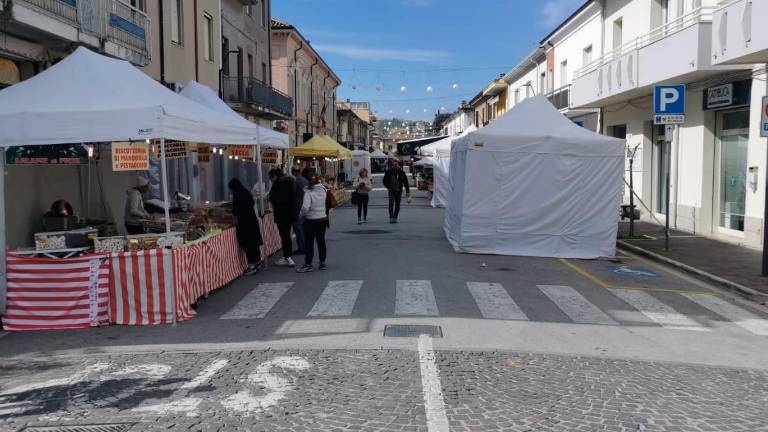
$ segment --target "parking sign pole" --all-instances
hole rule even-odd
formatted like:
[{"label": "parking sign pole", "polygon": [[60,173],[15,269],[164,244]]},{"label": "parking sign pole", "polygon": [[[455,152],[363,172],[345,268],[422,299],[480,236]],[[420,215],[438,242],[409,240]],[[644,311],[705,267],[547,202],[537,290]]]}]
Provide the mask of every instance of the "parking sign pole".
[{"label": "parking sign pole", "polygon": [[[766,178],[765,185],[764,218],[763,237],[762,266],[761,275],[768,278],[768,195],[768,163],[767,163],[763,173]],[[762,98],[761,111],[760,133],[761,137],[768,137],[768,95]],[[768,149],[768,138],[766,144]]]}]

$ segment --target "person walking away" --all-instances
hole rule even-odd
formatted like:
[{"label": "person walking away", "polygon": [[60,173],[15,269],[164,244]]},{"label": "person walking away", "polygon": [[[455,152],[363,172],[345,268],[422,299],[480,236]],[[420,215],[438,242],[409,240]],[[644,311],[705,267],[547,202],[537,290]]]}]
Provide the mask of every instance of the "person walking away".
[{"label": "person walking away", "polygon": [[262,261],[260,248],[263,242],[260,230],[258,218],[255,209],[255,203],[251,194],[237,178],[233,178],[228,184],[232,197],[232,212],[236,219],[236,233],[239,245],[246,255],[248,262],[248,268],[245,270],[244,275],[249,275],[259,272]]},{"label": "person walking away", "polygon": [[388,191],[389,199],[388,210],[389,208],[390,223],[397,223],[399,215],[403,189],[406,191],[406,196],[410,198],[410,192],[409,181],[407,176],[401,168],[399,162],[395,161],[390,169],[387,170],[383,179],[383,183]]},{"label": "person walking away", "polygon": [[317,242],[317,246],[319,257],[319,270],[326,270],[326,258],[327,254],[325,236],[326,231],[329,223],[328,219],[327,192],[326,188],[322,185],[320,177],[317,173],[310,173],[308,178],[309,180],[309,187],[305,194],[300,216],[304,218],[305,249],[305,264],[301,267],[297,269],[297,272],[304,273],[313,271],[312,263],[314,256],[314,243]]},{"label": "person walking away", "polygon": [[372,180],[367,169],[363,168],[359,173],[353,184],[355,185],[355,191],[357,194],[357,204],[358,224],[360,224],[367,221],[369,194],[372,190]]},{"label": "person walking away", "polygon": [[298,216],[298,210],[296,206],[296,190],[295,177],[284,174],[280,168],[275,168],[269,172],[269,177],[272,183],[272,187],[269,196],[269,200],[272,205],[274,213],[274,220],[277,225],[282,244],[283,258],[274,263],[276,265],[294,267],[295,264],[292,258],[292,248],[291,229]]},{"label": "person walking away", "polygon": [[143,197],[149,190],[149,182],[144,177],[139,177],[138,182],[136,187],[131,188],[126,191],[126,202],[124,212],[124,221],[126,230],[129,235],[145,234],[143,222],[150,219],[151,215],[145,210]]},{"label": "person walking away", "polygon": [[[307,177],[309,171],[308,167],[302,172],[299,166],[292,167],[292,173],[295,178],[296,194],[296,207],[297,213],[299,213],[303,204],[303,200],[305,192],[309,185]],[[293,230],[296,237],[297,249],[294,253],[296,255],[300,255],[305,253],[305,240],[303,218],[297,217],[293,224]]]}]

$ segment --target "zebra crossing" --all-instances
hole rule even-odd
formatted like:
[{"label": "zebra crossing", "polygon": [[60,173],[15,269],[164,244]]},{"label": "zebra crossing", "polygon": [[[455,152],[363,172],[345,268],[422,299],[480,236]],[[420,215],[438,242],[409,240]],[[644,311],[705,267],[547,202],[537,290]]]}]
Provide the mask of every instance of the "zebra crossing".
[{"label": "zebra crossing", "polygon": [[[668,329],[701,332],[711,332],[705,321],[709,320],[730,322],[754,335],[768,336],[768,320],[715,294],[692,292],[663,293],[663,297],[642,290],[624,289],[605,290],[606,295],[613,296],[624,304],[624,308],[604,310],[574,287],[554,285],[535,285],[538,292],[549,301],[546,306],[562,313],[571,323],[613,326],[638,323],[638,320],[626,318],[639,315],[645,317],[644,323]],[[531,295],[530,291],[509,291],[501,283],[477,282],[466,282],[465,286],[481,317],[485,319],[519,321],[532,321],[529,317],[531,311],[520,305],[520,296]],[[264,319],[273,313],[280,301],[289,301],[286,296],[295,286],[294,282],[260,283],[218,319],[225,320],[239,320]],[[352,317],[356,307],[364,293],[365,281],[361,280],[330,280],[305,316],[309,318],[334,317]],[[397,280],[394,284],[395,292],[394,317],[440,317],[440,311],[432,282],[428,280]],[[689,310],[688,315],[675,308]]]}]

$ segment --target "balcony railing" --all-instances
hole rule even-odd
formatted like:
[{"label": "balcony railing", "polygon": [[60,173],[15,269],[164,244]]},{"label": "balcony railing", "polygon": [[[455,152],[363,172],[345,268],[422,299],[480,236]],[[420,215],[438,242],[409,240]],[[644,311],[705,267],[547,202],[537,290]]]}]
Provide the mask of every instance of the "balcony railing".
[{"label": "balcony railing", "polygon": [[570,107],[570,99],[571,85],[567,85],[553,91],[546,95],[547,99],[559,110],[565,109]]},{"label": "balcony railing", "polygon": [[225,77],[223,80],[223,92],[225,101],[236,103],[244,103],[253,104],[289,117],[293,115],[293,102],[290,97],[259,81],[254,79],[233,77]]},{"label": "balcony railing", "polygon": [[648,33],[638,37],[624,44],[620,47],[611,51],[607,52],[601,57],[574,72],[574,79],[585,75],[616,59],[620,58],[627,53],[638,50],[666,37],[703,22],[711,22],[715,7],[700,7],[687,14],[679,17],[667,23],[652,30]]},{"label": "balcony railing", "polygon": [[133,7],[118,0],[110,0],[107,7],[108,17],[108,24],[106,27],[106,33],[108,38],[113,41],[131,48],[142,50],[146,50],[150,45],[150,21],[147,15],[143,12]]},{"label": "balcony railing", "polygon": [[78,25],[77,14],[77,0],[15,0],[23,3],[27,3],[41,10],[46,14],[54,18],[62,20],[74,25]]}]

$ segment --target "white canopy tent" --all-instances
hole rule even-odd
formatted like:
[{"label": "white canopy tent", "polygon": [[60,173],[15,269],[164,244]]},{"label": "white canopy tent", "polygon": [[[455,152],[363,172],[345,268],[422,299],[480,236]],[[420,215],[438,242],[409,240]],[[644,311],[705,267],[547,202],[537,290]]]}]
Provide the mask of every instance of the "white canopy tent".
[{"label": "white canopy tent", "polygon": [[373,159],[387,159],[390,157],[389,156],[378,149],[377,149],[370,153],[370,157]]},{"label": "white canopy tent", "polygon": [[432,167],[434,163],[434,158],[432,157],[425,157],[414,163],[414,166],[417,166]]},{"label": "white canopy tent", "polygon": [[[166,217],[166,230],[170,233],[170,220],[168,210],[167,170],[165,160],[165,139],[222,144],[252,144],[256,138],[254,127],[249,127],[227,115],[217,112],[172,92],[126,61],[109,58],[80,47],[74,53],[40,74],[0,91],[0,172],[4,172],[5,148],[13,146],[25,146],[91,142],[161,140],[162,178]],[[0,311],[4,310],[6,278],[6,256],[4,176],[0,176],[0,274]]]},{"label": "white canopy tent", "polygon": [[434,152],[433,176],[433,193],[431,203],[431,207],[445,207],[447,203],[447,195],[449,188],[449,177],[450,163],[451,143],[457,139],[477,130],[476,125],[471,125],[457,137],[452,137],[436,142],[434,146],[428,150]]},{"label": "white canopy tent", "polygon": [[358,175],[360,170],[364,168],[371,172],[371,153],[363,150],[355,150],[351,152],[352,154],[352,159],[344,162],[346,177],[348,181],[353,181]]},{"label": "white canopy tent", "polygon": [[576,258],[610,257],[614,255],[623,175],[625,144],[623,140],[598,135],[576,125],[560,113],[542,96],[524,101],[488,126],[457,139],[452,143],[448,203],[445,222],[446,235],[456,251],[471,253]]}]

